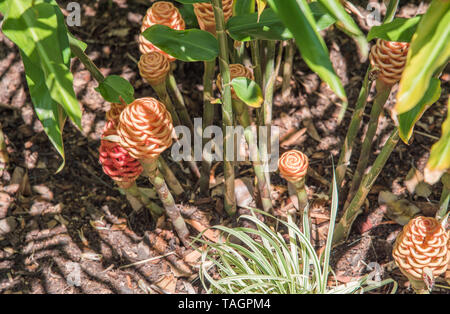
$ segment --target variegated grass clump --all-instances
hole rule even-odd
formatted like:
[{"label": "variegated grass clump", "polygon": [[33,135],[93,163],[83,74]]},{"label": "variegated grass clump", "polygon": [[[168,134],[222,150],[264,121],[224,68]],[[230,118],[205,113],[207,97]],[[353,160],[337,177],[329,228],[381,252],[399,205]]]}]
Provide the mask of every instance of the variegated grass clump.
[{"label": "variegated grass clump", "polygon": [[[254,224],[257,228],[230,228],[220,225],[213,227],[223,233],[223,242],[217,243],[206,241],[199,238],[197,242],[207,247],[202,250],[202,262],[200,272],[200,278],[204,287],[208,293],[227,294],[332,294],[362,293],[390,283],[394,283],[393,294],[398,286],[392,279],[376,282],[369,280],[368,274],[360,279],[346,284],[329,286],[329,275],[332,271],[329,264],[332,242],[332,237],[328,237],[326,245],[321,256],[317,254],[310,241],[311,236],[308,212],[310,206],[306,206],[303,211],[303,232],[295,223],[290,215],[286,221],[278,219],[263,211],[250,208],[252,215],[242,215],[239,219],[248,221]],[[338,204],[336,181],[334,180],[329,231],[329,235],[333,234]],[[270,220],[276,221],[277,225],[287,230],[288,240],[284,238],[280,227],[276,230],[256,217],[255,211]],[[219,279],[209,273],[213,269],[218,273]]]}]

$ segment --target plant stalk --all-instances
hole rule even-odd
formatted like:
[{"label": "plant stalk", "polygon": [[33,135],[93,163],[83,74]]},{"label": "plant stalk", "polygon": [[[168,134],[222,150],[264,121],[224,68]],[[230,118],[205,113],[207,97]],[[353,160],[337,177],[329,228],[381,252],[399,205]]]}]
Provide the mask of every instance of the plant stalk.
[{"label": "plant stalk", "polygon": [[[204,88],[203,95],[203,131],[209,126],[213,124],[214,116],[215,105],[210,102],[213,96],[213,85],[215,70],[215,60],[213,61],[208,61],[204,62],[204,67],[203,84]],[[209,181],[211,165],[211,161],[209,161],[203,158],[201,167],[200,188],[200,193],[206,196],[210,195],[209,194]],[[202,148],[207,143],[207,139],[203,139]]]},{"label": "plant stalk", "polygon": [[82,49],[81,49],[75,44],[71,42],[71,38],[69,35],[69,45],[72,52],[83,64],[86,68],[92,75],[93,77],[99,84],[103,82],[105,79],[104,75],[102,74],[98,68],[93,62],[85,53]]},{"label": "plant stalk", "polygon": [[[377,93],[371,110],[369,123],[365,138],[362,144],[360,156],[357,165],[352,181],[351,187],[349,191],[346,205],[350,202],[354,195],[360,184],[368,163],[371,151],[372,145],[373,140],[377,130],[379,118],[383,110],[384,105],[388,98],[391,90],[391,86],[384,84],[381,80],[377,80],[376,83]],[[345,208],[348,206],[344,206],[344,210]]]},{"label": "plant stalk", "polygon": [[298,211],[302,216],[302,214],[308,203],[308,198],[307,193],[305,187],[305,177],[302,178],[302,179],[296,182],[290,182],[295,189],[297,194],[298,200]]},{"label": "plant stalk", "polygon": [[259,190],[264,211],[268,212],[272,211],[272,201],[270,195],[270,191],[269,186],[266,179],[266,173],[264,170],[264,164],[261,160],[259,151],[257,147],[258,143],[251,128],[250,117],[247,106],[243,102],[239,100],[233,99],[233,108],[236,114],[238,120],[240,124],[244,129],[244,136],[248,144],[250,156],[255,174],[257,178]]},{"label": "plant stalk", "polygon": [[439,220],[443,220],[446,215],[448,211],[450,200],[450,173],[444,173],[442,177],[441,178],[441,182],[443,183],[443,187],[440,199],[440,206],[438,211],[436,214],[436,219]]},{"label": "plant stalk", "polygon": [[250,42],[250,43],[252,59],[252,63],[254,71],[255,78],[256,84],[257,82],[259,86],[263,86],[263,82],[262,69],[261,71],[262,65],[260,51],[260,44],[258,40],[254,40]]},{"label": "plant stalk", "polygon": [[168,110],[172,117],[173,122],[175,126],[182,125],[183,125],[181,120],[170,98],[166,88],[166,84],[164,81],[163,83],[156,85],[152,85],[152,87],[155,91],[157,94],[159,98],[164,104]]},{"label": "plant stalk", "polygon": [[[356,137],[360,128],[361,123],[367,101],[367,97],[370,89],[371,82],[373,82],[369,79],[370,73],[370,65],[365,76],[355,108],[351,120],[344,142],[341,148],[340,157],[336,169],[336,180],[338,189],[340,188],[345,176],[346,171],[352,154],[353,145]],[[331,189],[330,192],[331,195]]]},{"label": "plant stalk", "polygon": [[230,136],[227,132],[227,126],[233,126],[233,112],[231,92],[229,62],[228,45],[227,36],[225,32],[225,23],[221,0],[213,0],[211,1],[215,17],[216,29],[216,33],[219,44],[219,64],[223,87],[222,102],[222,121],[223,133],[225,134],[223,151],[225,188],[224,193],[224,210],[230,215],[234,215],[236,212],[236,201],[234,187],[234,182],[235,178],[234,171],[234,166],[232,161],[228,160],[227,156],[228,148],[226,144]]},{"label": "plant stalk", "polygon": [[173,172],[166,162],[162,157],[161,155],[158,159],[158,168],[164,177],[168,185],[175,195],[178,196],[184,193],[185,192],[183,188]]},{"label": "plant stalk", "polygon": [[288,41],[287,42],[285,52],[283,70],[283,74],[282,93],[281,91],[283,101],[286,101],[290,94],[291,90],[291,88],[290,83],[293,71],[293,62],[295,54],[296,48],[295,44],[293,39]]},{"label": "plant stalk", "polygon": [[141,163],[144,169],[144,173],[149,179],[149,180],[154,187],[157,192],[159,197],[163,204],[163,206],[167,215],[171,220],[174,227],[180,239],[185,246],[189,248],[190,244],[188,239],[189,235],[189,231],[183,218],[181,215],[180,210],[176,205],[173,197],[166,183],[164,178],[161,173],[158,169],[158,164],[157,160],[140,160]]},{"label": "plant stalk", "polygon": [[178,88],[175,78],[172,72],[173,71],[170,71],[166,80],[166,84],[170,93],[172,94],[174,100],[173,103],[179,115],[182,122],[193,132],[194,128],[192,121],[188,112],[184,101],[183,96]]},{"label": "plant stalk", "polygon": [[365,175],[355,195],[336,227],[333,237],[333,244],[338,245],[344,242],[348,236],[352,225],[357,216],[362,212],[361,206],[362,207],[367,196],[380,173],[399,140],[399,133],[398,128],[395,128],[381,150],[369,172]]}]

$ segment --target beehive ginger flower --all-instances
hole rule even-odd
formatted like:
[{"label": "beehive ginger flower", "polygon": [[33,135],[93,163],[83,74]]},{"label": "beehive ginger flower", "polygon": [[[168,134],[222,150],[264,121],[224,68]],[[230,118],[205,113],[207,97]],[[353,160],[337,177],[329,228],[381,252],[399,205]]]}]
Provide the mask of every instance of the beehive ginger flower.
[{"label": "beehive ginger flower", "polygon": [[126,188],[130,186],[139,176],[142,172],[143,168],[138,160],[130,156],[127,150],[122,147],[119,143],[111,140],[105,139],[105,137],[116,135],[117,136],[116,126],[114,121],[108,120],[102,135],[101,144],[99,150],[99,161],[101,164],[104,172],[114,180],[120,187]]},{"label": "beehive ginger flower", "polygon": [[309,164],[309,160],[307,156],[303,153],[297,150],[291,150],[286,152],[279,158],[278,165],[281,177],[282,177],[289,182],[294,183],[298,182],[305,178],[308,168]]},{"label": "beehive ginger flower", "polygon": [[448,246],[449,240],[449,234],[443,227],[439,221],[434,218],[420,216],[413,219],[404,227],[402,232],[398,236],[394,245],[393,256],[396,263],[404,275],[413,281],[422,281],[424,273],[424,269],[427,268],[432,271],[433,276],[437,277],[446,271],[450,258],[450,254]]},{"label": "beehive ginger flower", "polygon": [[[254,80],[254,76],[252,70],[240,64],[231,64],[229,65],[230,73],[230,80],[232,80],[235,78],[240,77],[244,77],[249,79]],[[216,84],[220,91],[221,93],[222,91],[222,85],[221,74],[219,73],[217,77],[217,79]],[[238,99],[238,98],[233,88],[231,89],[232,93],[232,98],[234,99]]]},{"label": "beehive ginger flower", "polygon": [[[209,32],[215,35],[216,33],[216,29],[215,18],[213,8],[210,3],[194,3],[194,11],[201,29]],[[222,5],[225,21],[226,22],[232,15],[233,0],[222,0]]]},{"label": "beehive ginger flower", "polygon": [[170,69],[170,64],[166,55],[162,54],[157,51],[153,51],[142,55],[138,64],[140,74],[150,85],[155,86],[162,84],[165,80]]},{"label": "beehive ginger flower", "polygon": [[118,103],[111,103],[110,108],[107,112],[106,115],[106,120],[108,121],[110,120],[114,122],[116,126],[117,125],[118,125],[120,115],[123,110],[126,106],[126,104]]},{"label": "beehive ginger flower", "polygon": [[148,53],[152,51],[157,51],[161,53],[166,55],[170,63],[176,59],[175,58],[167,54],[155,46],[142,35],[145,30],[150,27],[157,24],[164,25],[176,30],[185,30],[185,23],[180,13],[176,7],[170,2],[164,1],[160,1],[153,4],[147,11],[142,23],[141,29],[141,33],[138,40],[140,52],[144,54]]},{"label": "beehive ginger flower", "polygon": [[141,160],[147,160],[156,159],[161,153],[172,145],[172,135],[173,127],[172,118],[165,105],[154,98],[150,97],[137,99],[127,106],[120,115],[119,124],[117,130],[120,139],[120,143],[130,154],[134,158]]},{"label": "beehive ginger flower", "polygon": [[370,61],[373,69],[378,69],[378,78],[386,84],[389,85],[393,85],[401,80],[402,73],[405,67],[407,55],[409,48],[409,43],[403,42],[394,42],[378,39],[376,43],[372,48],[370,54]]}]

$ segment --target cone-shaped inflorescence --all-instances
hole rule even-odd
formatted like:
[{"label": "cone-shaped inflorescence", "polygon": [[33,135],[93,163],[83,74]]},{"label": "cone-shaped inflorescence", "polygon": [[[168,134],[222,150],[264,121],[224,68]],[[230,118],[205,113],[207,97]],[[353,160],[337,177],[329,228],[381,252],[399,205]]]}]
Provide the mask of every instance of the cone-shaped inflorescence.
[{"label": "cone-shaped inflorescence", "polygon": [[370,61],[374,70],[378,71],[378,78],[388,85],[393,85],[399,81],[406,63],[406,59],[409,48],[409,43],[403,42],[392,42],[378,39],[375,45],[372,47],[370,55]]},{"label": "cone-shaped inflorescence", "polygon": [[[185,30],[185,23],[180,13],[176,7],[170,2],[160,1],[155,3],[148,9],[146,14],[143,20],[141,28],[141,33],[145,31],[148,28],[156,24],[164,25],[176,30]],[[144,54],[148,53],[152,51],[158,51],[162,53],[167,55],[170,62],[174,61],[176,59],[173,57],[168,55],[156,47],[141,34],[139,37],[139,48],[141,53]]]},{"label": "cone-shaped inflorescence", "polygon": [[[194,3],[194,11],[197,17],[198,22],[201,29],[209,32],[215,35],[216,33],[216,28],[214,12],[211,3]],[[229,19],[232,15],[233,0],[222,0],[222,5],[225,22]]]},{"label": "cone-shaped inflorescence", "polygon": [[143,171],[143,168],[139,162],[129,154],[127,150],[122,147],[118,142],[113,141],[103,138],[110,136],[117,136],[116,126],[113,120],[106,121],[107,122],[102,135],[101,145],[99,151],[99,160],[105,173],[113,179],[120,187],[125,188],[130,187]]},{"label": "cone-shaped inflorescence", "polygon": [[301,214],[307,204],[308,200],[307,195],[305,188],[305,180],[309,164],[309,160],[307,156],[303,153],[297,150],[291,150],[281,154],[283,155],[279,158],[278,165],[279,171],[281,176],[295,187],[298,196],[299,206],[299,210]]},{"label": "cone-shaped inflorescence", "polygon": [[119,122],[119,118],[121,113],[126,106],[126,104],[124,103],[111,103],[110,109],[107,111],[106,116],[106,120],[109,121],[113,121],[115,124],[117,126]]},{"label": "cone-shaped inflorescence", "polygon": [[155,99],[150,97],[137,99],[125,108],[121,115],[118,130],[121,145],[128,150],[131,156],[139,160],[144,168],[144,172],[148,177],[158,194],[163,204],[167,214],[171,219],[175,229],[183,243],[187,246],[189,245],[189,232],[171,193],[170,192],[163,177],[158,169],[157,160],[160,154],[172,145],[172,134],[173,128],[172,119],[164,104]]},{"label": "cone-shaped inflorescence", "polygon": [[[262,204],[265,211],[270,211],[272,208],[272,202],[270,196],[270,191],[264,171],[264,164],[262,163],[260,154],[258,149],[256,148],[258,144],[257,140],[252,131],[249,127],[251,126],[251,119],[246,105],[238,97],[233,88],[231,89],[233,109],[239,122],[244,129],[244,135],[250,149],[251,160],[253,161],[253,166],[258,182],[258,188],[260,192]],[[232,80],[238,77],[243,77],[254,80],[253,72],[248,68],[240,64],[230,64],[229,68],[230,70],[230,79]],[[217,78],[217,82],[216,84],[222,93],[222,84],[221,75],[219,74]]]},{"label": "cone-shaped inflorescence", "polygon": [[434,218],[420,216],[413,219],[404,227],[402,232],[398,236],[394,245],[393,256],[396,263],[402,272],[410,281],[414,289],[418,292],[425,289],[424,277],[431,275],[435,278],[442,274],[446,271],[450,259],[449,242],[449,235],[439,221]]},{"label": "cone-shaped inflorescence", "polygon": [[170,71],[170,64],[167,57],[163,54],[157,51],[152,51],[142,55],[138,64],[140,74],[150,85],[154,86],[163,84],[165,82],[167,75]]}]

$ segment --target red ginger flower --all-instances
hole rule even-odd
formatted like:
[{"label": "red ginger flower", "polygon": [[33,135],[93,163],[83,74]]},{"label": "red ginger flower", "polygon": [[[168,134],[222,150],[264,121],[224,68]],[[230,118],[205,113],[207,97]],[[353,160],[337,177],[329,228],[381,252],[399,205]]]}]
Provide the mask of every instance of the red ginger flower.
[{"label": "red ginger flower", "polygon": [[117,131],[120,138],[120,144],[129,152],[132,157],[143,160],[150,159],[156,159],[165,150],[171,146],[172,142],[172,135],[173,127],[172,118],[165,105],[154,98],[148,97],[136,99],[133,103],[129,104],[121,114]]},{"label": "red ginger flower", "polygon": [[[147,11],[142,23],[141,32],[142,33],[148,28],[156,24],[164,25],[176,30],[185,30],[185,23],[179,11],[172,3],[164,1],[160,1],[153,4]],[[170,63],[175,60],[175,58],[167,54],[155,46],[149,41],[141,34],[138,39],[140,52],[144,54],[148,53],[152,51],[157,51],[167,56]]]},{"label": "red ginger flower", "polygon": [[413,219],[404,227],[402,232],[398,236],[394,245],[393,256],[396,263],[402,272],[408,279],[421,282],[424,274],[424,268],[429,268],[432,272],[434,277],[437,277],[446,271],[450,259],[449,242],[449,235],[437,219],[433,218],[420,216]]},{"label": "red ginger flower", "polygon": [[120,115],[123,110],[126,106],[126,104],[116,103],[111,103],[110,109],[107,111],[106,116],[106,120],[109,121],[109,120],[114,121],[115,125],[118,125]]},{"label": "red ginger flower", "polygon": [[378,78],[388,85],[393,85],[400,80],[406,63],[407,54],[409,49],[409,43],[401,42],[392,42],[378,39],[375,45],[372,47],[370,55],[370,60],[372,67],[379,70]]},{"label": "red ginger flower", "polygon": [[279,158],[278,165],[281,176],[286,180],[292,183],[295,183],[301,180],[306,176],[309,163],[308,157],[303,153],[297,150],[291,150],[286,152]]},{"label": "red ginger flower", "polygon": [[[139,176],[142,172],[143,168],[138,160],[130,156],[127,150],[122,147],[119,143],[103,139],[102,138],[100,148],[99,149],[99,160],[102,165],[103,171],[122,187],[125,188],[129,187]],[[110,120],[107,122],[102,135],[103,138],[109,136],[117,135],[117,133],[114,121]]]},{"label": "red ginger flower", "polygon": [[[215,35],[216,33],[216,29],[215,18],[213,8],[210,3],[194,3],[194,11],[197,17],[198,22],[201,29],[209,32]],[[222,4],[225,21],[226,22],[232,15],[233,0],[222,0]]]}]

